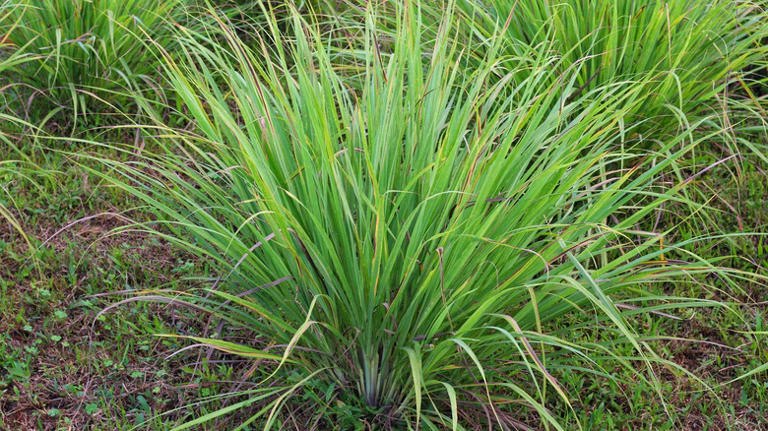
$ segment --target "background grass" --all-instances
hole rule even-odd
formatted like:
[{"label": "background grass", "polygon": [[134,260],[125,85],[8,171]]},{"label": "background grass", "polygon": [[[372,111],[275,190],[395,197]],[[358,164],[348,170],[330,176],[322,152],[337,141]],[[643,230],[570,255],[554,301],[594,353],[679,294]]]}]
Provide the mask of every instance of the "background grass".
[{"label": "background grass", "polygon": [[6,0],[6,15],[0,28],[6,42],[29,57],[29,61],[19,67],[18,74],[8,78],[35,90],[34,96],[42,97],[49,106],[67,111],[73,117],[93,109],[95,104],[124,106],[132,97],[125,94],[157,90],[154,80],[156,62],[152,53],[147,49],[143,40],[149,37],[169,47],[173,42],[167,29],[174,14],[179,17],[181,1],[168,1],[158,2],[138,0],[120,1],[62,0],[28,0],[10,2]]}]

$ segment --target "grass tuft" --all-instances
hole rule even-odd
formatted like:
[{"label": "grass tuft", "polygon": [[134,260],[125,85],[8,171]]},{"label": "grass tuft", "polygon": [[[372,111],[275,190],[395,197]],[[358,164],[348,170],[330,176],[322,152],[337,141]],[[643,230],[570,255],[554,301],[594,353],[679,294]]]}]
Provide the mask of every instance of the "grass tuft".
[{"label": "grass tuft", "polygon": [[[681,133],[661,136],[652,151],[637,153],[635,126],[623,120],[645,106],[647,86],[623,82],[584,87],[585,64],[560,71],[557,57],[539,53],[512,64],[501,53],[508,46],[505,37],[489,38],[489,49],[470,74],[464,71],[465,62],[478,60],[454,43],[455,15],[449,7],[433,41],[423,41],[420,4],[408,1],[396,4],[394,36],[388,50],[377,41],[374,15],[367,14],[362,72],[351,78],[334,62],[319,28],[295,14],[287,37],[273,16],[266,15],[272,45],[245,46],[225,22],[220,21],[220,36],[227,45],[213,45],[196,32],[179,30],[181,56],[166,58],[165,73],[196,131],[183,133],[159,123],[150,129],[170,139],[159,139],[162,150],[123,164],[104,160],[110,173],[101,176],[147,204],[158,220],[143,226],[219,267],[221,275],[209,290],[143,298],[190,307],[221,322],[215,338],[206,332],[190,336],[196,344],[252,360],[262,388],[227,394],[244,398],[175,428],[185,429],[233,412],[246,412],[242,422],[273,426],[293,396],[313,404],[307,424],[323,420],[351,426],[361,420],[381,426],[465,429],[480,426],[516,427],[519,408],[527,409],[543,427],[566,428],[550,407],[563,406],[567,412],[579,395],[567,393],[560,381],[576,370],[612,379],[613,371],[597,364],[606,359],[662,393],[656,370],[660,365],[682,374],[686,372],[658,356],[630,317],[725,305],[715,301],[663,296],[645,290],[649,283],[661,283],[710,272],[733,284],[727,272],[687,250],[699,237],[672,245],[663,240],[673,229],[652,233],[636,228],[666,202],[691,204],[682,193],[695,177],[659,182],[666,170],[702,142],[723,133],[720,129],[703,136],[691,133],[703,120]],[[586,343],[572,337],[572,331],[590,323],[605,329],[602,338]],[[236,328],[247,328],[252,342],[237,342],[226,335]]]}]

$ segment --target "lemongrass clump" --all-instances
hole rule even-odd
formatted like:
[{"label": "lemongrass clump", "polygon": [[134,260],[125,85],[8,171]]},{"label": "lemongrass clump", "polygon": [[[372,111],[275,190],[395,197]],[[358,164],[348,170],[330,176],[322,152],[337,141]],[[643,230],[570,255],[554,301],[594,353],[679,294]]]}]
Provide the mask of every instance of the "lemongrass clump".
[{"label": "lemongrass clump", "polygon": [[0,21],[0,34],[17,55],[25,55],[29,62],[10,78],[33,88],[32,97],[44,95],[58,108],[71,107],[75,114],[85,111],[97,101],[118,105],[132,99],[123,93],[157,92],[154,76],[157,65],[156,56],[144,41],[150,37],[169,49],[173,42],[167,20],[182,13],[183,0],[165,0],[161,2],[150,0],[4,0],[6,7],[6,19]]},{"label": "lemongrass clump", "polygon": [[[683,273],[714,270],[704,261],[693,265],[667,259],[679,245],[662,244],[664,233],[643,232],[635,226],[667,200],[684,200],[678,192],[690,181],[658,184],[657,179],[680,157],[700,142],[689,133],[665,137],[656,150],[641,157],[629,152],[634,134],[624,118],[643,104],[649,81],[583,88],[582,71],[543,51],[534,56],[501,57],[506,39],[492,36],[485,56],[479,62],[451,40],[456,25],[450,7],[429,45],[423,39],[419,2],[397,2],[394,36],[387,51],[377,39],[373,16],[367,15],[361,73],[351,78],[329,59],[326,41],[317,28],[295,15],[290,37],[280,33],[273,17],[267,17],[272,42],[247,48],[223,21],[220,29],[229,46],[209,45],[196,33],[179,29],[180,59],[166,58],[165,73],[195,129],[188,134],[159,124],[162,152],[137,156],[129,163],[109,162],[107,180],[145,202],[158,220],[145,226],[217,266],[222,276],[204,291],[159,293],[147,299],[189,306],[223,321],[219,338],[204,333],[186,336],[199,344],[255,360],[260,387],[227,395],[244,397],[179,427],[190,427],[234,411],[248,411],[245,422],[274,426],[284,405],[297,393],[313,405],[312,419],[345,425],[362,419],[382,426],[439,429],[514,425],[520,409],[531,410],[543,426],[564,429],[548,407],[573,399],[558,381],[565,373],[590,372],[610,377],[610,371],[597,369],[595,358],[611,359],[655,385],[654,363],[663,363],[637,333],[627,316],[674,308],[681,299],[645,294],[644,282],[674,279]],[[579,344],[571,332],[590,321],[606,327],[604,339]],[[227,339],[229,328],[247,328],[253,341],[236,343]],[[685,308],[706,305],[706,301],[684,300]],[[463,73],[467,61],[475,62],[474,73]],[[572,326],[552,325],[566,315]],[[628,358],[619,346],[628,345],[635,354]]]},{"label": "lemongrass clump", "polygon": [[659,123],[670,131],[681,115],[694,118],[697,114],[709,115],[722,109],[717,99],[732,84],[751,79],[755,72],[749,68],[767,51],[761,41],[768,33],[768,26],[764,26],[765,14],[754,3],[729,0],[700,1],[694,0],[669,1],[657,0],[643,1],[629,0],[607,1],[578,0],[558,2],[539,0],[520,2],[501,0],[468,1],[460,0],[465,19],[471,22],[474,34],[488,37],[500,29],[505,40],[504,51],[509,54],[542,52],[541,46],[550,50],[544,54],[561,56],[561,70],[577,68],[577,86],[582,91],[624,81],[652,81],[643,100],[632,109],[628,121],[646,120],[649,124]]}]

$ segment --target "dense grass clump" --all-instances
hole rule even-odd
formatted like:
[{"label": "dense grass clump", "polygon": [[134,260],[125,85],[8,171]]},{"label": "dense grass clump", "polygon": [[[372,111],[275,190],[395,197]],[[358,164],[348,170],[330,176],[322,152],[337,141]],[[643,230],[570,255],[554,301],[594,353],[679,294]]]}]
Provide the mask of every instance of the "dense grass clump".
[{"label": "dense grass clump", "polygon": [[[9,39],[9,34],[0,31],[0,73],[6,73],[14,67],[24,62],[26,59],[19,50],[13,50],[13,44]],[[0,1],[0,28],[5,29],[6,32],[15,27],[21,24],[21,19],[14,13],[16,6],[8,0]]]},{"label": "dense grass clump", "polygon": [[[163,152],[145,153],[129,163],[106,162],[112,171],[103,177],[145,202],[158,221],[144,226],[218,266],[222,275],[209,290],[186,292],[161,292],[149,298],[186,306],[221,319],[218,338],[205,333],[186,335],[198,344],[258,361],[259,388],[226,395],[244,398],[184,425],[192,426],[234,411],[246,411],[245,422],[271,426],[294,394],[314,406],[307,423],[357,424],[361,420],[380,426],[433,429],[514,426],[523,408],[538,417],[542,426],[564,429],[549,407],[571,403],[558,378],[576,371],[610,377],[611,371],[597,368],[595,359],[612,360],[657,388],[653,367],[662,362],[634,328],[627,316],[709,304],[702,300],[662,297],[645,292],[646,282],[672,280],[678,275],[715,270],[705,261],[668,260],[681,245],[663,244],[664,232],[639,231],[636,226],[663,203],[682,199],[678,193],[692,180],[657,182],[664,171],[699,143],[690,133],[666,135],[653,152],[632,154],[633,127],[623,120],[642,106],[650,80],[584,87],[582,64],[569,65],[557,56],[520,54],[516,63],[500,56],[508,41],[494,36],[481,62],[450,41],[456,25],[450,7],[429,45],[422,40],[422,20],[416,3],[404,2],[395,8],[393,37],[389,51],[378,43],[372,17],[367,17],[361,75],[350,78],[328,59],[327,44],[315,27],[294,16],[291,39],[274,31],[274,46],[249,49],[222,23],[221,31],[229,46],[210,45],[193,33],[180,31],[181,61],[167,57],[165,73],[196,131],[187,133],[165,127],[157,115]],[[600,340],[578,344],[571,334],[578,328],[596,324],[606,329]],[[235,342],[227,336],[233,329],[249,331],[248,342]],[[619,346],[631,346],[631,357],[619,353]],[[463,73],[469,61],[475,65],[473,73]]]},{"label": "dense grass clump", "polygon": [[766,13],[755,2],[727,0],[699,1],[628,0],[608,1],[577,0],[561,1],[538,0],[517,2],[504,0],[471,1],[461,0],[461,5],[466,19],[472,22],[475,37],[490,38],[499,28],[505,38],[504,51],[510,55],[543,53],[562,57],[561,71],[576,68],[578,72],[577,87],[583,91],[618,82],[652,80],[642,103],[637,104],[630,113],[629,121],[643,120],[668,126],[682,116],[708,115],[721,107],[715,100],[731,84],[755,79],[755,70],[750,67],[766,54],[766,48],[762,42],[768,33],[765,25]]},{"label": "dense grass clump", "polygon": [[161,1],[143,0],[5,0],[5,18],[0,24],[0,32],[6,43],[12,45],[19,55],[26,55],[30,61],[21,71],[9,78],[30,85],[37,95],[42,94],[55,104],[73,109],[75,114],[86,111],[89,104],[94,104],[94,95],[112,105],[130,100],[130,96],[118,94],[124,92],[152,91],[157,88],[153,81],[158,61],[144,41],[149,36],[168,49],[172,43],[166,21],[175,14],[182,0]]}]

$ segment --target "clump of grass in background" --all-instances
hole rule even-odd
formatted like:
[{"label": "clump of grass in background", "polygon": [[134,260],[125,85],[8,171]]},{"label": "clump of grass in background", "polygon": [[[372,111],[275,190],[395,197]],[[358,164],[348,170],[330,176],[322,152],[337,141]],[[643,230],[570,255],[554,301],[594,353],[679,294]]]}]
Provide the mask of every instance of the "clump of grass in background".
[{"label": "clump of grass in background", "polygon": [[701,1],[695,0],[668,1],[658,0],[643,1],[629,0],[607,1],[578,0],[558,2],[545,0],[523,1],[490,0],[477,2],[461,0],[464,17],[471,22],[474,34],[486,39],[502,26],[505,39],[504,50],[511,55],[525,55],[542,51],[541,46],[551,47],[552,51],[545,54],[562,56],[561,71],[572,68],[578,68],[577,87],[582,91],[627,80],[636,81],[652,80],[642,103],[635,105],[627,121],[643,120],[668,126],[678,120],[681,114],[692,119],[697,114],[708,115],[721,108],[714,100],[732,83],[752,79],[752,71],[746,69],[766,53],[766,48],[761,42],[768,34],[764,21],[767,15],[751,2],[728,0]]},{"label": "clump of grass in background", "polygon": [[150,52],[143,40],[148,36],[169,48],[172,42],[166,21],[175,14],[183,0],[12,0],[6,2],[7,18],[0,27],[0,34],[21,53],[32,58],[21,71],[11,78],[29,85],[60,108],[71,107],[75,116],[88,110],[88,106],[96,103],[92,95],[111,104],[119,104],[131,99],[118,93],[129,91],[133,92],[152,91],[156,86],[153,81],[157,65],[156,56]]},{"label": "clump of grass in background", "polygon": [[[762,37],[757,41],[758,45],[762,47],[762,55],[755,60],[752,64],[748,65],[748,69],[751,73],[745,79],[752,89],[753,93],[749,96],[755,96],[761,100],[763,107],[768,106],[768,34],[765,33],[767,25],[763,24],[756,32],[758,37]],[[751,6],[749,10],[749,15],[760,20],[764,23],[768,14],[768,1],[762,0],[757,0],[746,3]],[[768,117],[766,114],[761,117]]]},{"label": "clump of grass in background", "polygon": [[[644,292],[644,283],[715,269],[706,261],[666,260],[686,245],[662,245],[664,234],[639,231],[635,227],[664,202],[679,200],[687,178],[663,188],[656,181],[673,163],[700,142],[687,133],[666,138],[642,158],[616,148],[629,147],[632,129],[622,119],[645,103],[647,81],[582,88],[578,64],[570,74],[543,44],[539,53],[520,55],[517,67],[498,56],[507,39],[492,37],[487,54],[471,74],[462,71],[468,59],[451,40],[453,17],[448,9],[432,46],[424,43],[418,2],[397,3],[391,52],[380,52],[372,17],[368,16],[362,74],[350,82],[329,59],[325,41],[317,29],[294,16],[293,40],[273,32],[274,47],[246,48],[226,26],[221,26],[230,47],[210,45],[193,33],[179,33],[182,60],[167,58],[166,75],[198,131],[188,134],[159,125],[167,152],[146,154],[130,163],[106,162],[112,169],[106,179],[145,202],[158,218],[157,225],[144,226],[219,266],[222,276],[208,291],[162,293],[165,302],[187,305],[222,320],[220,339],[197,333],[188,337],[201,345],[254,360],[261,387],[219,396],[243,398],[180,427],[187,428],[237,410],[245,412],[245,422],[273,426],[282,407],[297,393],[313,405],[309,420],[354,426],[361,420],[384,427],[469,428],[478,424],[513,426],[529,412],[537,415],[542,426],[564,429],[548,407],[555,403],[568,406],[574,394],[565,394],[557,376],[578,372],[609,376],[611,371],[595,368],[596,359],[612,359],[658,389],[652,367],[663,363],[630,325],[626,316],[710,305],[707,301],[661,297]],[[564,315],[574,325],[597,323],[605,328],[604,338],[579,345],[570,336],[574,327],[552,325]],[[236,327],[252,331],[251,343],[236,343],[226,335]],[[629,344],[635,356],[615,353]]]},{"label": "clump of grass in background", "polygon": [[9,39],[10,33],[12,30],[21,24],[21,17],[16,12],[18,6],[10,0],[3,0],[0,4],[0,73],[4,74],[28,60],[26,56],[23,54],[23,50],[13,50],[13,45]]},{"label": "clump of grass in background", "polygon": [[[19,67],[24,63],[29,61],[29,57],[25,54],[23,48],[15,47],[9,40],[9,36],[8,32],[21,24],[21,17],[16,13],[18,6],[10,0],[0,0],[0,85],[5,89],[0,92],[0,115],[5,115],[11,112],[9,105],[15,101],[15,98],[8,97],[7,82],[5,78],[10,75],[14,75],[19,73]],[[0,127],[0,132],[4,129]]]},{"label": "clump of grass in background", "polygon": [[[5,126],[0,129],[0,145],[9,150],[8,154],[4,154],[4,159],[0,161],[0,180],[17,176],[23,176],[18,168],[17,160],[10,160],[11,149],[23,157],[10,137],[6,135],[7,124],[14,124],[21,121],[9,114],[7,108],[8,104],[5,98],[0,98],[0,122]],[[18,52],[7,51],[9,44],[7,36],[0,31],[0,75],[12,72],[29,59]],[[6,223],[21,236],[30,249],[32,248],[31,242],[24,231],[20,223],[10,208],[0,203],[0,223]],[[12,28],[19,25],[19,20],[12,21],[13,5],[8,1],[3,1],[0,5],[0,26],[4,28]],[[13,203],[13,196],[7,191],[5,182],[0,181],[0,192],[7,196]]]}]

